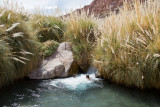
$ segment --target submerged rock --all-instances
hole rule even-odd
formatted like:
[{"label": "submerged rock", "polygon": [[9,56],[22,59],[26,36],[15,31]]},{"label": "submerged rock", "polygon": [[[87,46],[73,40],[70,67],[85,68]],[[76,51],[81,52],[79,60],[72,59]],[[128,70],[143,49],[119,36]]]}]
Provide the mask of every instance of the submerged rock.
[{"label": "submerged rock", "polygon": [[77,65],[75,63],[73,58],[73,54],[71,49],[71,45],[67,42],[63,42],[65,43],[61,43],[55,52],[52,56],[47,58],[43,60],[41,66],[30,74],[29,73],[29,78],[32,79],[50,79],[58,77],[67,77],[72,75],[78,73]]}]

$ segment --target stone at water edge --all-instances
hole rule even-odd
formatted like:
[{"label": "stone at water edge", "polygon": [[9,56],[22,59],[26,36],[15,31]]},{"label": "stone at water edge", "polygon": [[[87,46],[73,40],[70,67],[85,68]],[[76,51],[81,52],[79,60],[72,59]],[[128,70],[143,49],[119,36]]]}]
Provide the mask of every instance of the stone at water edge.
[{"label": "stone at water edge", "polygon": [[64,73],[65,68],[63,64],[57,59],[53,59],[55,60],[48,61],[44,60],[42,63],[41,67],[36,70],[30,74],[29,73],[29,78],[32,79],[49,79],[57,77],[62,74],[63,71]]},{"label": "stone at water edge", "polygon": [[78,73],[78,69],[76,64],[74,62],[73,55],[70,43],[66,42],[62,43],[61,43],[55,52],[52,56],[45,59],[43,61],[40,67],[34,71],[30,74],[29,73],[29,78],[32,79],[52,79],[58,77],[65,77],[72,76],[74,74]]},{"label": "stone at water edge", "polygon": [[78,72],[78,68],[74,61],[73,55],[72,51],[71,44],[67,42],[62,42],[64,43],[61,43],[55,53],[57,55],[54,57],[58,57],[65,67],[65,70],[60,77],[66,77],[74,75],[72,74],[77,74]]}]

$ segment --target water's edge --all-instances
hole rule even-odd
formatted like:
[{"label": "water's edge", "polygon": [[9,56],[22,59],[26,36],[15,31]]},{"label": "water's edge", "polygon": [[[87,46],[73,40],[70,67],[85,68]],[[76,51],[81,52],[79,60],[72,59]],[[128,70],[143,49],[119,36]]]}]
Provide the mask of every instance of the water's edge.
[{"label": "water's edge", "polygon": [[16,82],[12,85],[3,89],[0,90],[0,107],[49,107],[53,106],[58,107],[105,107],[109,106],[120,107],[134,106],[135,107],[159,107],[160,105],[160,92],[155,90],[149,90],[143,91],[138,89],[132,88],[126,88],[122,86],[118,86],[111,83],[107,81],[103,81],[96,78],[94,74],[89,74],[90,76],[94,81],[91,81],[87,79],[85,74],[81,74],[76,77],[77,78],[71,77],[62,79],[40,80],[42,81],[36,80],[21,80]]}]

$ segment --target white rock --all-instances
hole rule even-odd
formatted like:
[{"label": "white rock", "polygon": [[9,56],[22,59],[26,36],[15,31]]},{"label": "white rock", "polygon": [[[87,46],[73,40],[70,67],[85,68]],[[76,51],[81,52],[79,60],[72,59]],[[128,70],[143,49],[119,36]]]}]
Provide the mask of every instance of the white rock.
[{"label": "white rock", "polygon": [[[67,42],[63,42],[65,43],[61,43],[55,52],[52,56],[47,58],[43,60],[41,66],[30,74],[29,73],[29,78],[32,79],[50,79],[58,77],[67,77],[71,75],[70,70],[74,61],[73,58],[73,54],[71,50],[71,45]],[[73,68],[75,73],[77,73],[78,70],[74,68]]]}]

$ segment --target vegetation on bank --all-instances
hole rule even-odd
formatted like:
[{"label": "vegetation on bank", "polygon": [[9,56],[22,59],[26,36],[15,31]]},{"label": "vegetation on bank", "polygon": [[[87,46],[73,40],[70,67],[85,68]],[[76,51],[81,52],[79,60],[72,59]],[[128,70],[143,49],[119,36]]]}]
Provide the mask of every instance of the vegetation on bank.
[{"label": "vegetation on bank", "polygon": [[134,5],[130,6],[128,5],[124,5],[124,9],[120,11],[120,13],[116,15],[112,15],[104,19],[101,23],[99,27],[101,34],[100,38],[97,39],[97,45],[95,50],[93,59],[94,64],[99,71],[102,76],[107,79],[118,84],[122,84],[126,86],[135,86],[141,88],[160,88],[160,31],[160,1],[156,0],[152,0],[155,2],[151,2],[151,0],[147,0],[147,3],[141,4],[136,0],[135,1]]},{"label": "vegetation on bank", "polygon": [[59,43],[53,40],[49,40],[47,41],[43,43],[42,42],[41,50],[41,54],[44,58],[52,55],[55,51],[59,45]]},{"label": "vegetation on bank", "polygon": [[62,39],[64,35],[64,33],[66,26],[63,21],[64,20],[60,20],[60,19],[53,16],[48,16],[40,15],[40,12],[39,14],[35,14],[30,17],[29,20],[29,26],[31,30],[31,32],[33,32],[38,40],[41,42],[46,42],[48,40],[54,40],[58,42],[62,42]]},{"label": "vegetation on bank", "polygon": [[94,48],[94,46],[96,39],[97,23],[96,25],[95,18],[93,17],[86,17],[88,16],[84,13],[83,13],[80,15],[76,13],[72,13],[70,16],[70,17],[65,18],[64,21],[66,22],[67,28],[65,32],[64,41],[68,41],[71,42],[74,56],[75,61],[78,65],[81,70],[86,72],[91,64],[92,63],[91,58],[92,58],[91,55]]},{"label": "vegetation on bank", "polygon": [[127,86],[134,86],[140,88],[160,88],[160,19],[159,20],[160,14],[160,0],[149,0],[142,4],[136,0],[133,4],[129,5],[124,2],[124,8],[120,10],[119,14],[112,13],[107,17],[103,19],[99,19],[92,16],[88,17],[86,13],[82,13],[81,15],[74,13],[67,17],[59,18],[52,16],[46,16],[38,14],[29,15],[23,11],[14,11],[16,9],[0,8],[0,73],[0,87],[12,82],[13,80],[21,78],[25,76],[35,68],[37,67],[39,63],[42,58],[50,56],[55,50],[60,42],[66,41],[71,42],[75,61],[82,70],[86,71],[92,63],[98,70],[102,77],[111,81],[115,83],[120,84]]},{"label": "vegetation on bank", "polygon": [[26,14],[19,12],[20,13],[16,12],[3,8],[0,8],[0,13],[1,11],[0,18],[0,87],[3,86],[7,85],[7,84],[12,82],[13,80],[18,79],[27,75],[33,68],[37,67],[37,66],[39,62],[39,54],[38,56],[39,51],[35,38],[33,35],[31,35],[27,28],[26,22],[27,18],[28,18]]},{"label": "vegetation on bank", "polygon": [[[58,41],[63,36],[62,31],[59,27],[60,27],[61,23],[63,28],[64,26],[62,21],[54,17],[50,21],[48,16],[47,20],[46,17],[41,15],[41,19],[42,21],[37,22],[38,19],[37,15],[30,15],[25,12],[22,8],[17,6],[12,3],[7,2],[3,5],[5,6],[0,6],[0,87],[3,87],[11,83],[15,80],[22,78],[26,76],[38,66],[43,57],[47,57],[51,55],[55,50],[58,47],[59,43],[55,41]],[[36,16],[37,18],[36,22],[34,19]],[[49,36],[50,32],[53,36],[53,38],[50,34]],[[48,35],[47,37],[42,37],[46,35]],[[57,28],[55,27],[57,24]]]}]

